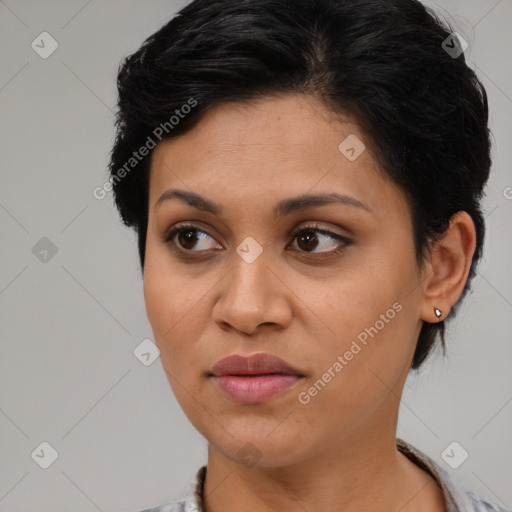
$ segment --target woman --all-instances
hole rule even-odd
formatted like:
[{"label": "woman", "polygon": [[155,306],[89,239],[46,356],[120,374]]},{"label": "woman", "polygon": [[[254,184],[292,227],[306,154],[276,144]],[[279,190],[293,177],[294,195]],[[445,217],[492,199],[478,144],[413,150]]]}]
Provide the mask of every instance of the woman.
[{"label": "woman", "polygon": [[251,0],[195,0],[123,62],[118,78],[119,100],[116,141],[111,156],[110,171],[116,203],[124,222],[137,230],[147,312],[168,380],[185,414],[208,442],[208,462],[198,471],[185,498],[152,511],[390,511],[504,510],[462,487],[441,466],[395,435],[400,398],[408,372],[419,368],[439,338],[444,345],[444,322],[453,315],[469,287],[482,251],[485,226],[479,204],[491,165],[486,91],[466,64],[460,39],[419,2],[412,0]]}]

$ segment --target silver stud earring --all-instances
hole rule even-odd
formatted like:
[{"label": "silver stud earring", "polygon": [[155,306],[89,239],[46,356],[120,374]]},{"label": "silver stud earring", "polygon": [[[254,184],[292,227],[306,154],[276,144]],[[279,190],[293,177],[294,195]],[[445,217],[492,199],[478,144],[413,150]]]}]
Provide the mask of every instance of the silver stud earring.
[{"label": "silver stud earring", "polygon": [[442,314],[442,313],[439,309],[434,307],[434,311],[435,315],[437,318],[441,318]]}]

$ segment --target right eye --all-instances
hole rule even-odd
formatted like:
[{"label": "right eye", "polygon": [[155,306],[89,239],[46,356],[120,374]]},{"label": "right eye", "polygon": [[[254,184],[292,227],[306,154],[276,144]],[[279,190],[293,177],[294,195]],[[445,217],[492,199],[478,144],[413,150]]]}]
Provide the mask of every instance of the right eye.
[{"label": "right eye", "polygon": [[[212,237],[202,230],[195,226],[190,224],[182,225],[173,226],[164,236],[164,243],[171,243],[179,250],[185,252],[200,252],[209,250],[218,247],[222,248]],[[206,241],[209,239],[216,243],[212,248],[212,244]],[[199,245],[199,249],[193,249]]]}]

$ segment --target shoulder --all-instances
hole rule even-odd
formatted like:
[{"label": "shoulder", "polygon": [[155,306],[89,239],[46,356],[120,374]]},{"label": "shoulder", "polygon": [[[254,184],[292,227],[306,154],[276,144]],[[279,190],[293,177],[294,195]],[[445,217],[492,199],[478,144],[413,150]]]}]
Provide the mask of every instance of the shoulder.
[{"label": "shoulder", "polygon": [[459,495],[459,502],[465,508],[459,507],[459,510],[471,512],[510,512],[510,510],[493,502],[473,491],[466,488],[462,485],[452,479],[452,485],[457,488]]},{"label": "shoulder", "polygon": [[511,512],[510,510],[497,504],[464,486],[461,482],[454,478],[434,460],[418,449],[398,437],[397,442],[397,448],[419,466],[430,474],[436,481],[442,490],[447,505],[446,512]]},{"label": "shoulder", "polygon": [[453,512],[510,512],[510,509],[503,507],[474,491],[469,489],[458,480],[454,478],[445,470],[436,464],[437,475],[444,485],[448,500],[453,506]]},{"label": "shoulder", "polygon": [[189,484],[185,495],[181,498],[157,507],[145,509],[138,512],[203,512],[203,489],[207,466],[203,465],[198,470]]}]

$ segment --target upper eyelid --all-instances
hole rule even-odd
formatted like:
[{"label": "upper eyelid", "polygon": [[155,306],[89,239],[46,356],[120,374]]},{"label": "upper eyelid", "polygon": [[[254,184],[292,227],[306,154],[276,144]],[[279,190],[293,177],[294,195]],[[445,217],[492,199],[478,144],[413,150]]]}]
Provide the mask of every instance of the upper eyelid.
[{"label": "upper eyelid", "polygon": [[303,231],[311,230],[312,231],[317,231],[327,235],[333,235],[337,237],[346,238],[348,238],[346,236],[336,232],[329,228],[323,227],[324,226],[312,225],[305,225],[307,226],[302,226],[295,229],[291,232],[291,236],[295,236],[299,233]]}]

